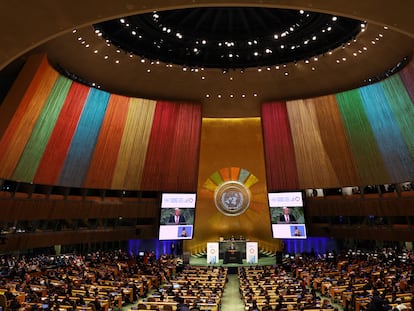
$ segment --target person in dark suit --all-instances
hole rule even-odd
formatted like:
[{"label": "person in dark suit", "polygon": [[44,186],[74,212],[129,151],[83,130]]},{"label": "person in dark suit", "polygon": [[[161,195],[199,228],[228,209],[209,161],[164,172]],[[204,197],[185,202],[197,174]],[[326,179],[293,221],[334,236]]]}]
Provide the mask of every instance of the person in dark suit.
[{"label": "person in dark suit", "polygon": [[175,214],[170,215],[169,222],[171,224],[186,224],[186,220],[184,216],[181,214],[181,210],[179,208],[175,208],[174,213]]},{"label": "person in dark suit", "polygon": [[296,221],[295,217],[291,214],[289,208],[287,207],[283,207],[283,214],[280,215],[280,222],[283,223],[292,223],[296,222]]}]

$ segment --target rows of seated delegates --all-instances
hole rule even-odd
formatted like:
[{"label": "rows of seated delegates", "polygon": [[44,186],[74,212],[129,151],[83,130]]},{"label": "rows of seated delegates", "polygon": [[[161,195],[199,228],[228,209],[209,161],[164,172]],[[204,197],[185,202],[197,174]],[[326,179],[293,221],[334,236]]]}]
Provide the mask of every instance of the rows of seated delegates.
[{"label": "rows of seated delegates", "polygon": [[305,280],[298,278],[288,269],[281,265],[276,267],[270,266],[240,267],[238,274],[240,285],[240,291],[247,310],[255,311],[256,310],[266,311],[271,310],[334,310],[328,299],[321,300],[316,294],[316,292],[309,289]]},{"label": "rows of seated delegates", "polygon": [[[181,305],[200,310],[220,310],[221,298],[227,278],[227,269],[223,267],[198,267],[189,265],[183,266],[179,258],[166,255],[156,259],[154,254],[148,253],[141,257],[129,255],[121,251],[97,252],[83,256],[71,254],[56,256],[0,256],[1,273],[0,286],[0,306],[5,310],[70,310],[106,311],[119,308],[126,304],[136,302],[142,298],[134,309],[178,310]],[[335,310],[337,305],[342,305],[344,310],[362,311],[387,310],[394,311],[412,308],[414,287],[414,254],[410,251],[385,248],[369,252],[357,251],[349,251],[327,256],[317,256],[313,253],[287,257],[283,264],[274,266],[255,266],[239,268],[240,293],[247,310],[326,310]]]},{"label": "rows of seated delegates", "polygon": [[218,311],[220,308],[222,295],[227,278],[227,268],[222,267],[202,266],[194,266],[188,265],[173,275],[165,283],[152,293],[144,300],[139,303],[136,308],[131,308],[131,310],[143,310],[147,309],[166,310],[203,310]]},{"label": "rows of seated delegates", "polygon": [[240,291],[247,310],[333,310],[340,308],[346,311],[361,311],[365,310],[374,311],[390,311],[413,310],[414,301],[413,297],[414,289],[414,253],[405,250],[399,253],[394,249],[383,249],[369,252],[357,251],[342,252],[333,256],[316,256],[307,254],[289,259],[282,265],[274,266],[265,266],[243,267],[239,268]]},{"label": "rows of seated delegates", "polygon": [[305,283],[312,292],[317,292],[343,307],[345,311],[351,310],[358,311],[390,310],[394,311],[406,309],[413,310],[414,276],[414,254],[410,251],[405,250],[399,251],[390,247],[373,251],[360,251],[350,250],[331,257],[307,257],[292,263],[292,269],[297,279]]},{"label": "rows of seated delegates", "polygon": [[31,257],[21,256],[0,256],[1,273],[0,282],[0,306],[5,310],[52,310],[69,311],[73,310],[106,311],[120,308],[126,304],[135,302],[141,297],[146,297],[149,291],[160,286],[174,271],[177,265],[175,257],[161,256],[158,260],[151,252],[143,257],[129,255],[121,251],[112,251],[110,252],[98,252],[83,256],[71,254],[55,256],[48,256],[44,255]]}]

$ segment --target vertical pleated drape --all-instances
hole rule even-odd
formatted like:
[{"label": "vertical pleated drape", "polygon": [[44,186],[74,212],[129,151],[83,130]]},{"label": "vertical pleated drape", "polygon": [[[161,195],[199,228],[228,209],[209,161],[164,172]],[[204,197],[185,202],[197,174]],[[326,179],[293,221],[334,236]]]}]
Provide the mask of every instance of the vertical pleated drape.
[{"label": "vertical pleated drape", "polygon": [[[414,107],[413,103],[410,98],[399,75],[394,75],[382,83],[383,88],[388,102],[400,130],[400,133],[408,150],[408,152],[412,160],[414,159],[414,141],[413,137],[414,129]],[[412,168],[412,161],[411,166]]]},{"label": "vertical pleated drape", "polygon": [[185,103],[158,102],[156,108],[145,163],[141,186],[143,190],[150,189],[164,189],[168,191],[196,191],[197,187],[198,155],[201,125],[201,109],[200,105]]},{"label": "vertical pleated drape", "polygon": [[72,81],[64,77],[59,77],[56,81],[54,86],[50,93],[33,129],[30,137],[21,156],[18,164],[13,174],[12,178],[16,180],[33,181],[37,169],[45,150],[46,146],[53,131],[60,112],[64,103]]},{"label": "vertical pleated drape", "polygon": [[366,113],[362,99],[358,90],[354,90],[343,93],[336,94],[336,96],[342,116],[350,145],[357,169],[360,176],[360,180],[363,185],[381,183],[386,183],[389,178],[387,171],[384,166],[384,163]]},{"label": "vertical pleated drape", "polygon": [[335,171],[336,177],[340,185],[360,185],[359,175],[355,167],[354,159],[349,144],[344,127],[343,122],[336,99],[334,95],[330,95],[316,98],[312,100],[314,104],[316,116],[319,124],[320,134],[323,147]]},{"label": "vertical pleated drape", "polygon": [[380,152],[389,177],[388,182],[398,182],[402,180],[408,180],[409,176],[414,176],[413,171],[413,163],[407,149],[402,136],[401,131],[386,98],[382,87],[383,83],[377,83],[359,89],[363,102],[364,107]]},{"label": "vertical pleated drape", "polygon": [[398,75],[401,79],[403,81],[404,87],[409,95],[411,99],[411,102],[414,103],[414,61],[411,61],[400,71]]},{"label": "vertical pleated drape", "polygon": [[129,98],[127,97],[116,95],[111,95],[106,113],[102,125],[88,172],[84,187],[91,188],[97,188],[110,189],[115,169],[114,163],[117,161],[120,146],[129,106]]},{"label": "vertical pleated drape", "polygon": [[[35,183],[79,187],[163,191],[197,191],[197,182],[201,125],[201,105],[192,103],[158,101],[120,96],[79,84],[61,76],[43,59],[39,64],[38,69],[24,94],[18,97],[20,101],[0,140],[0,178],[12,179]],[[269,102],[262,105],[262,131],[265,153],[267,185],[269,190],[283,190],[311,188],[322,188],[387,183],[395,183],[414,180],[414,141],[411,136],[414,131],[414,66],[412,61],[402,71],[383,81],[361,88],[328,96],[284,102]],[[236,174],[246,182],[243,172],[232,169],[223,173],[223,177],[234,180]],[[240,128],[248,121],[239,120]],[[227,167],[239,167],[230,163]]]},{"label": "vertical pleated drape", "polygon": [[46,61],[42,61],[38,71],[34,77],[33,82],[28,89],[2,138],[0,142],[0,177],[7,178],[12,178],[15,169],[18,164],[19,160],[33,129],[58,76],[58,73],[49,66]]},{"label": "vertical pleated drape", "polygon": [[58,118],[39,165],[33,182],[40,184],[58,184],[59,177],[67,155],[72,139],[76,129],[88,95],[91,88],[78,83],[72,83],[72,84]]},{"label": "vertical pleated drape", "polygon": [[200,104],[168,102],[158,102],[151,100],[120,96],[79,84],[59,75],[44,58],[40,63],[30,85],[21,100],[0,141],[0,177],[44,184],[80,187],[162,191],[172,189],[188,191],[195,191],[197,182],[198,155],[201,124],[201,108]]},{"label": "vertical pleated drape", "polygon": [[144,167],[154,114],[155,108],[157,103],[155,101],[139,99],[131,99],[121,142],[115,167],[114,177],[112,181],[112,188],[119,189],[141,189],[141,184],[142,174]]},{"label": "vertical pleated drape", "polygon": [[302,188],[311,188],[315,187],[328,188],[340,184],[336,174],[334,165],[328,155],[323,143],[321,133],[322,130],[319,126],[316,111],[315,102],[312,100],[298,100],[296,101],[288,101],[287,106],[288,114],[291,128],[297,164],[297,168],[299,173],[299,183]]},{"label": "vertical pleated drape", "polygon": [[298,174],[296,164],[295,153],[292,138],[287,110],[285,102],[275,102],[273,103],[266,103],[262,105],[262,119],[263,135],[265,154],[266,171],[267,179],[267,186],[271,191],[280,190],[296,189],[299,188]]},{"label": "vertical pleated drape", "polygon": [[87,173],[96,143],[97,139],[107,107],[110,94],[106,92],[96,89],[91,89],[88,96],[85,106],[72,140],[59,180],[59,184],[65,186],[78,187],[82,187]]}]

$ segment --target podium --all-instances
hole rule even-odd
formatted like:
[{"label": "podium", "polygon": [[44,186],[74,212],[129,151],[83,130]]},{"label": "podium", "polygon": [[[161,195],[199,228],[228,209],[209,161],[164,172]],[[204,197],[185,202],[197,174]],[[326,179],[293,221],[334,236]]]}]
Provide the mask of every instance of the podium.
[{"label": "podium", "polygon": [[237,250],[227,250],[226,252],[225,250],[223,262],[224,264],[231,263],[235,263],[242,264],[242,259],[241,252]]},{"label": "podium", "polygon": [[240,258],[246,258],[246,240],[224,240],[219,242],[219,248],[220,258],[225,258],[226,254],[226,252],[231,249],[230,248],[231,244],[233,244],[235,248],[235,250],[239,252],[240,254]]},{"label": "podium", "polygon": [[219,263],[219,260],[223,260],[223,264],[232,263],[242,264],[244,259],[248,263],[254,264],[258,264],[258,242],[255,242],[243,240],[222,240],[221,238],[219,242],[207,242],[207,264],[215,264]]}]

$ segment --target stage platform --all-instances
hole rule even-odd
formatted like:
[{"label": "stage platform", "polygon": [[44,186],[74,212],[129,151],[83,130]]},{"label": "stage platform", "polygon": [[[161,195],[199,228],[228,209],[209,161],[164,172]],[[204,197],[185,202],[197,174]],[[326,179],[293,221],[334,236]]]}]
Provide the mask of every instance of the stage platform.
[{"label": "stage platform", "polygon": [[190,260],[189,261],[190,265],[199,266],[213,266],[234,267],[245,266],[266,265],[272,265],[272,266],[276,264],[276,257],[272,256],[259,257],[258,263],[256,264],[247,263],[243,258],[241,265],[240,263],[230,263],[224,264],[222,259],[219,260],[218,263],[214,264],[207,264],[207,257],[200,257],[190,256]]}]

